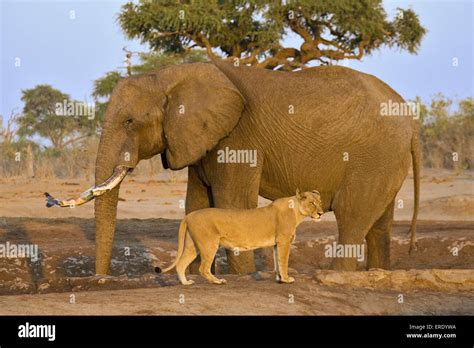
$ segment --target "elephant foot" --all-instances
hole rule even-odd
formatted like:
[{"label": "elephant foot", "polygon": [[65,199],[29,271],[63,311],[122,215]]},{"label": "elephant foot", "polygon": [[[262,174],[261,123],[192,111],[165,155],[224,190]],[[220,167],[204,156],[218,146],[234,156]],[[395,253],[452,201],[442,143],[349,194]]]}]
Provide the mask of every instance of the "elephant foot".
[{"label": "elephant foot", "polygon": [[250,251],[240,252],[239,255],[235,255],[233,251],[229,250],[226,250],[227,257],[227,261],[229,265],[229,272],[233,274],[237,274],[242,275],[250,274],[255,272],[254,252]]},{"label": "elephant foot", "polygon": [[390,270],[390,258],[383,258],[382,260],[379,258],[371,258],[369,254],[369,257],[367,261],[367,265],[366,268],[367,270],[372,269],[381,269]]},{"label": "elephant foot", "polygon": [[357,260],[354,258],[335,258],[332,263],[331,265],[331,269],[338,271],[356,271],[357,267]]}]

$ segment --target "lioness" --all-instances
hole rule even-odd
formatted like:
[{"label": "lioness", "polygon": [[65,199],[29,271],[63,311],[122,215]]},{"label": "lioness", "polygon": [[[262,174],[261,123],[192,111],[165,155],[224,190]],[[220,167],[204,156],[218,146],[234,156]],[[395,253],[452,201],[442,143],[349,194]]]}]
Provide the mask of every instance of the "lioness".
[{"label": "lioness", "polygon": [[[189,285],[195,283],[191,280],[187,280],[185,273],[187,267],[197,256],[196,246],[200,253],[201,263],[199,270],[202,276],[214,284],[226,284],[225,279],[220,279],[211,274],[211,266],[219,246],[221,245],[228,249],[243,251],[272,246],[274,247],[274,261],[277,282],[290,283],[294,282],[294,278],[288,276],[288,262],[290,250],[290,245],[294,239],[297,226],[308,216],[315,220],[319,220],[323,212],[321,205],[320,195],[318,191],[300,193],[298,189],[295,196],[278,199],[266,207],[254,209],[225,209],[209,208],[195,211],[187,215],[182,221],[179,229],[177,258],[174,263],[161,272],[167,272],[175,267],[180,281],[184,285]],[[156,272],[160,272],[159,267]]]}]

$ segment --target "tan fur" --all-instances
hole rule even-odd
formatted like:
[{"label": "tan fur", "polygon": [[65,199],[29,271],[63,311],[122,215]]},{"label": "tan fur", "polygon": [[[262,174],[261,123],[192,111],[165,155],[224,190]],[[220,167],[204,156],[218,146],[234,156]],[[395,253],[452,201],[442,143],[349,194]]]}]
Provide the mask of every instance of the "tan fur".
[{"label": "tan fur", "polygon": [[167,272],[175,267],[179,278],[183,285],[190,285],[194,281],[186,279],[185,271],[188,266],[196,257],[199,250],[201,258],[200,273],[213,284],[225,284],[225,280],[216,278],[211,272],[211,267],[216,253],[220,245],[236,253],[264,247],[274,247],[275,269],[277,282],[290,283],[294,282],[294,278],[288,276],[288,262],[291,243],[294,239],[297,225],[307,216],[317,220],[323,213],[321,206],[320,194],[316,191],[300,193],[298,190],[296,196],[278,199],[266,207],[254,209],[224,209],[210,208],[198,210],[187,215],[181,223],[179,231],[177,257],[174,263],[162,272]]}]

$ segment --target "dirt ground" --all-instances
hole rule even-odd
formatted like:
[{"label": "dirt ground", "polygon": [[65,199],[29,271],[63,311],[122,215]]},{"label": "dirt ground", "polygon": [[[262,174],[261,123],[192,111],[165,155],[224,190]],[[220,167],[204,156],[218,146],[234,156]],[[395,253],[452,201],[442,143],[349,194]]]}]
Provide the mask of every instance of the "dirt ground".
[{"label": "dirt ground", "polygon": [[[290,272],[297,280],[291,285],[278,284],[274,281],[272,251],[265,248],[256,252],[257,272],[246,276],[228,275],[224,251],[220,249],[216,271],[229,281],[225,286],[209,285],[200,276],[190,275],[197,283],[190,287],[180,286],[174,274],[156,275],[153,271],[154,265],[167,266],[175,257],[179,221],[185,213],[182,205],[186,191],[185,175],[162,173],[151,181],[131,176],[122,183],[111,276],[102,279],[94,276],[94,235],[93,204],[73,208],[44,208],[43,192],[49,192],[59,199],[72,198],[92,184],[83,180],[46,180],[0,179],[0,243],[37,244],[41,255],[38,260],[0,257],[0,315],[27,314],[119,314],[142,315],[171,314],[310,314],[314,315],[415,314],[474,314],[474,180],[472,172],[452,173],[448,171],[424,170],[422,178],[421,208],[418,235],[418,251],[408,257],[408,231],[413,205],[412,178],[407,179],[398,195],[392,246],[392,271],[366,270],[363,263],[359,264],[360,272],[329,272],[331,259],[324,257],[324,246],[337,240],[337,227],[332,214],[326,214],[320,223],[306,221],[299,227],[290,258]],[[262,198],[260,204],[268,204]]]}]

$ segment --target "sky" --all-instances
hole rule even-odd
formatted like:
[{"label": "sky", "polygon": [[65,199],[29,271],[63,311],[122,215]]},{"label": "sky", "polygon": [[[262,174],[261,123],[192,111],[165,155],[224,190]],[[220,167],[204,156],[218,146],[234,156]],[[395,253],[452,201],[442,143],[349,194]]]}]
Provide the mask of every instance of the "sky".
[{"label": "sky", "polygon": [[[126,0],[17,0],[0,0],[0,115],[4,115],[4,125],[12,110],[21,111],[23,105],[20,99],[22,89],[32,88],[39,84],[49,84],[79,100],[91,101],[92,82],[109,71],[123,67],[124,53],[121,49],[125,46],[134,51],[148,51],[147,47],[136,40],[130,41],[125,38],[117,22],[117,15]],[[428,31],[421,44],[421,48],[417,55],[386,48],[359,61],[349,60],[347,66],[376,76],[387,83],[407,100],[419,95],[426,102],[439,92],[456,100],[474,95],[474,71],[473,67],[474,45],[474,4],[472,0],[390,0],[383,3],[390,18],[396,15],[396,7],[411,8],[419,15],[421,23]],[[291,35],[283,45],[296,46],[299,40]]]}]

